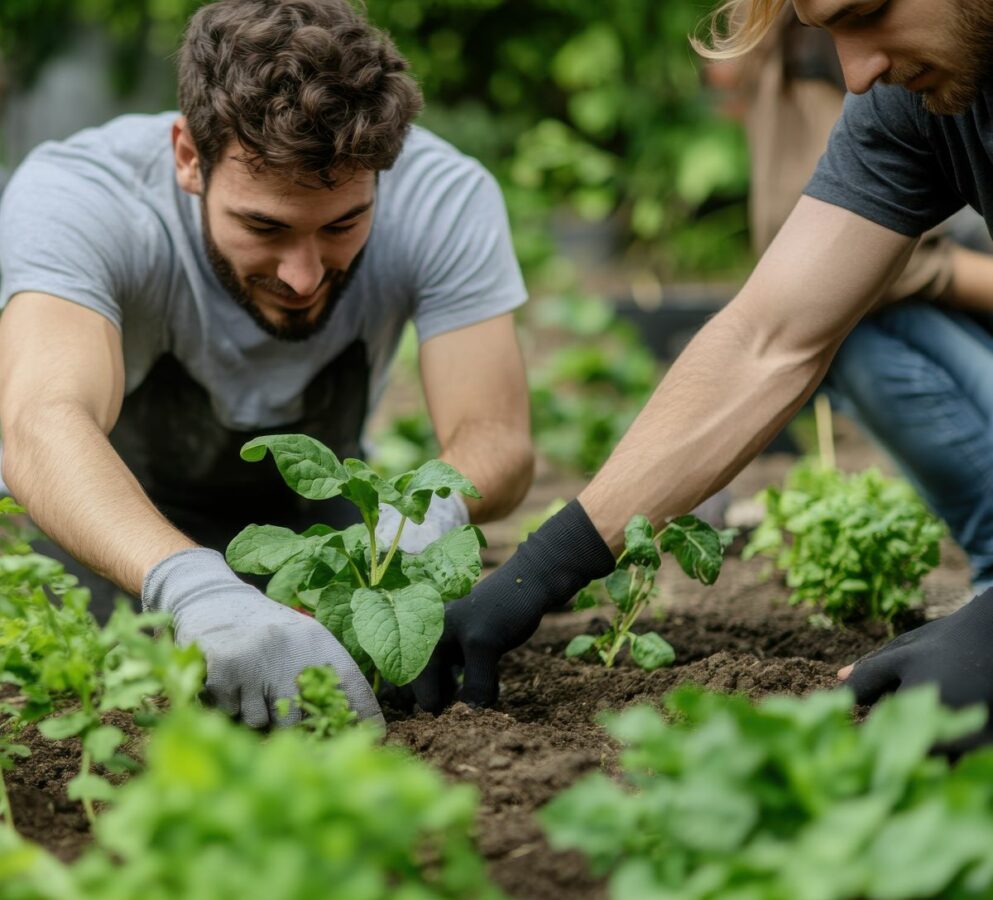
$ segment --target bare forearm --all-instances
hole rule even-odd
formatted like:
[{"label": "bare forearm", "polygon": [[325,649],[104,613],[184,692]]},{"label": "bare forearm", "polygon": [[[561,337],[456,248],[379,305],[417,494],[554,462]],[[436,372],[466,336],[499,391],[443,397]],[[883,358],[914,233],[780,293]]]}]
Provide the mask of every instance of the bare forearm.
[{"label": "bare forearm", "polygon": [[728,483],[775,435],[814,390],[823,376],[837,345],[815,352],[789,354],[770,348],[768,340],[729,307],[702,329],[675,364],[601,470],[578,498],[611,549],[617,552],[623,546],[623,528],[631,514],[646,514],[657,526],[672,516],[684,513]]},{"label": "bare forearm", "polygon": [[533,450],[529,436],[501,422],[473,421],[456,429],[439,457],[452,465],[472,481],[482,496],[481,500],[466,500],[472,522],[481,523],[502,517],[515,508],[527,492],[532,482],[534,461]]},{"label": "bare forearm", "polygon": [[951,281],[943,299],[948,305],[963,309],[988,313],[993,312],[993,256],[957,246],[952,252],[952,274]]},{"label": "bare forearm", "polygon": [[196,544],[176,529],[157,511],[98,426],[85,412],[68,404],[50,404],[4,423],[3,477],[15,496],[27,509],[35,522],[48,536],[75,557],[131,594],[139,595],[146,570],[164,557]]}]

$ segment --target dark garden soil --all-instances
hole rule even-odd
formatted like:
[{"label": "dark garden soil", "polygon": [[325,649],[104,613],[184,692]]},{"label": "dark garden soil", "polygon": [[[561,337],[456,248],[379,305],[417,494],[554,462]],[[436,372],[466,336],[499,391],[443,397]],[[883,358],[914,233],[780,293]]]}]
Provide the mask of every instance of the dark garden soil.
[{"label": "dark garden soil", "polygon": [[[744,562],[732,555],[715,586],[707,589],[670,570],[662,574],[659,608],[639,626],[658,630],[675,646],[677,665],[645,674],[622,657],[612,672],[587,662],[565,659],[561,651],[574,635],[602,627],[597,610],[549,616],[532,640],[503,660],[501,698],[496,709],[477,711],[458,703],[439,717],[406,713],[388,706],[388,743],[406,747],[438,767],[453,780],[475,784],[479,791],[478,841],[495,881],[512,897],[554,900],[605,897],[605,885],[589,876],[579,856],[551,851],[531,815],[554,795],[589,771],[616,768],[617,748],[595,721],[600,712],[637,703],[659,703],[666,692],[683,681],[757,697],[776,692],[799,694],[836,685],[835,671],[889,639],[883,626],[827,630],[809,624],[809,610],[789,607],[784,601],[788,593],[779,577],[763,578],[764,561]],[[28,734],[33,756],[7,774],[18,829],[65,859],[75,858],[88,841],[87,824],[79,804],[66,800],[65,785],[77,769],[79,748],[69,741],[57,746]],[[542,473],[524,508],[509,522],[485,529],[490,541],[487,561],[494,564],[511,553],[523,517],[545,507],[554,496],[573,497],[582,483]],[[948,545],[942,567],[925,581],[928,612],[946,612],[965,596],[969,578],[960,552]],[[745,499],[763,485],[779,481],[792,459],[765,457],[752,464],[731,487],[736,499]],[[869,447],[843,433],[839,439],[839,460],[844,468],[860,468],[879,460]]]}]

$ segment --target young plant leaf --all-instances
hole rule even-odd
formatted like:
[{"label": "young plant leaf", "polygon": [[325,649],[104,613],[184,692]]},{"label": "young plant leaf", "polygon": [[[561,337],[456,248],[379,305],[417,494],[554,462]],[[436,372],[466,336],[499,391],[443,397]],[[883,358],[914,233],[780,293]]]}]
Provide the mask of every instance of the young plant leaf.
[{"label": "young plant leaf", "polygon": [[356,590],[352,597],[353,625],[361,645],[371,658],[385,678],[399,686],[410,682],[422,671],[442,634],[444,619],[444,605],[438,590],[422,582],[394,591],[367,589]]},{"label": "young plant leaf", "polygon": [[603,582],[609,596],[617,608],[623,612],[628,612],[634,599],[631,594],[633,578],[633,573],[630,567],[614,570]]},{"label": "young plant leaf", "polygon": [[83,747],[91,756],[94,762],[104,763],[113,757],[117,749],[125,739],[125,733],[115,726],[103,725],[92,730],[86,734],[83,740]]},{"label": "young plant leaf", "polygon": [[652,671],[658,668],[669,666],[675,661],[676,655],[672,646],[656,633],[649,632],[644,634],[633,635],[631,643],[631,655],[636,664],[646,671]]},{"label": "young plant leaf", "polygon": [[226,562],[236,571],[253,574],[272,574],[297,557],[309,558],[328,540],[323,537],[303,537],[290,529],[278,526],[253,524],[247,526],[230,541],[225,553]]},{"label": "young plant leaf", "polygon": [[351,601],[355,588],[350,583],[334,582],[322,590],[315,607],[315,618],[337,638],[364,672],[372,671],[373,662],[362,646],[354,627]]},{"label": "young plant leaf", "polygon": [[49,740],[60,740],[77,735],[99,721],[95,715],[84,710],[79,710],[57,717],[44,720],[38,726],[39,732]]},{"label": "young plant leaf", "polygon": [[713,584],[718,577],[723,559],[723,548],[720,536],[714,528],[693,516],[680,516],[668,524],[661,534],[660,545],[663,551],[671,552],[687,575],[694,578],[707,585]]},{"label": "young plant leaf", "polygon": [[455,491],[472,498],[479,499],[480,495],[471,482],[450,465],[439,460],[430,460],[412,473],[405,473],[392,479],[391,483],[398,494],[394,499],[383,497],[384,501],[418,524],[422,524],[432,497],[435,493],[444,498]]},{"label": "young plant leaf", "polygon": [[81,772],[67,783],[67,794],[69,799],[78,800],[102,801],[106,802],[114,800],[115,789],[107,780],[91,772]]},{"label": "young plant leaf", "polygon": [[565,657],[570,658],[581,656],[592,650],[596,643],[596,639],[594,636],[582,634],[575,637],[570,641],[565,650]]},{"label": "young plant leaf", "polygon": [[630,519],[625,528],[625,552],[630,563],[656,569],[660,566],[660,555],[655,542],[655,533],[652,524],[645,516],[635,515]]},{"label": "young plant leaf", "polygon": [[419,555],[404,554],[402,561],[402,571],[411,582],[427,582],[434,585],[445,602],[457,599],[468,594],[480,575],[482,568],[480,549],[486,545],[481,532],[476,526],[468,525],[450,531],[429,545]]},{"label": "young plant leaf", "polygon": [[345,468],[332,451],[319,441],[302,434],[260,436],[246,443],[241,449],[240,457],[249,462],[257,462],[263,459],[267,451],[271,453],[279,471],[288,485],[300,495],[313,500],[329,499],[340,494],[342,483],[349,478]]}]

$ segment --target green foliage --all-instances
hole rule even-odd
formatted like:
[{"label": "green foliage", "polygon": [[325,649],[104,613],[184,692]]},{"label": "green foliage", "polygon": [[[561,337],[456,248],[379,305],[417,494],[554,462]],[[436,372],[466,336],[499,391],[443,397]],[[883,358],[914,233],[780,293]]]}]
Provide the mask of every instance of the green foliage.
[{"label": "green foliage", "polygon": [[153,733],[147,749],[147,769],[115,792],[113,807],[98,818],[95,831],[98,845],[73,870],[84,897],[105,900],[131,900],[136,897],[295,900],[333,895],[354,900],[397,898],[495,898],[499,894],[487,885],[483,863],[472,848],[470,835],[475,807],[475,792],[467,786],[449,786],[426,764],[395,750],[376,747],[374,734],[355,728],[330,741],[316,742],[292,728],[265,739],[214,712],[188,708],[172,712]]},{"label": "green foliage", "polygon": [[[227,547],[227,561],[236,571],[273,575],[266,592],[276,600],[307,609],[338,638],[367,675],[380,673],[396,685],[408,684],[425,667],[443,629],[444,603],[467,594],[481,572],[480,548],[485,545],[481,532],[474,525],[453,529],[416,555],[399,550],[398,542],[407,519],[421,524],[433,495],[448,497],[453,490],[471,497],[480,496],[470,482],[447,464],[433,459],[415,470],[384,479],[365,463],[355,459],[340,461],[324,444],[303,435],[260,437],[243,446],[242,457],[257,462],[269,451],[288,486],[306,498],[320,500],[341,496],[356,505],[363,522],[341,531],[317,524],[300,535],[283,527],[250,525],[237,535]],[[391,547],[378,548],[375,534],[381,502],[394,507],[404,517]]]},{"label": "green foliage", "polygon": [[928,756],[933,744],[975,731],[986,718],[980,708],[954,712],[941,707],[934,687],[921,687],[884,699],[862,727],[852,724],[850,691],[820,692],[804,698],[770,697],[755,706],[743,697],[707,693],[689,686],[670,694],[665,706],[675,721],[669,722],[649,707],[634,708],[607,718],[607,730],[627,747],[622,756],[623,784],[598,773],[587,777],[553,800],[540,815],[554,847],[582,850],[597,874],[609,873],[612,898],[812,900],[888,900],[911,897],[979,898],[993,895],[993,749],[976,752],[952,768],[944,758]]},{"label": "green foliage", "polygon": [[673,648],[656,633],[634,634],[630,629],[647,607],[655,592],[655,580],[661,564],[661,553],[671,553],[687,575],[708,585],[717,580],[726,547],[733,536],[733,531],[718,532],[708,524],[690,515],[680,517],[667,524],[657,535],[647,517],[635,515],[625,528],[625,549],[618,559],[616,570],[602,582],[588,588],[577,597],[576,608],[581,609],[608,603],[614,607],[611,624],[600,636],[579,635],[570,642],[565,651],[567,658],[595,653],[607,668],[612,667],[619,652],[629,643],[632,660],[647,671],[672,664],[676,658]]},{"label": "green foliage", "polygon": [[930,514],[910,485],[901,480],[885,478],[875,468],[851,476],[820,465],[815,461],[802,461],[788,473],[782,490],[771,487],[759,494],[767,514],[742,554],[746,559],[760,553],[774,558],[776,566],[787,573],[787,584],[793,590],[789,602],[817,604],[834,623],[863,619],[888,621],[921,602],[921,578],[940,562],[940,541],[947,528]]},{"label": "green foliage", "polygon": [[[507,197],[517,250],[526,269],[543,264],[554,250],[547,235],[550,212],[564,203],[591,222],[611,217],[621,226],[622,240],[667,272],[729,271],[747,259],[744,198],[747,186],[747,151],[740,127],[721,119],[703,86],[687,38],[708,10],[696,0],[633,0],[605,9],[590,0],[368,0],[369,19],[390,32],[421,82],[428,103],[424,123],[482,162],[498,176]],[[177,46],[185,20],[204,0],[6,0],[0,7],[0,52],[16,84],[29,84],[48,60],[61,51],[77,24],[101,27],[114,47],[107,72],[121,94],[136,83],[144,55],[167,56]]]},{"label": "green foliage", "polygon": [[[81,800],[92,819],[92,801],[108,797],[109,784],[90,770],[93,762],[117,772],[133,767],[133,761],[117,751],[125,736],[117,727],[102,724],[102,716],[113,710],[127,710],[148,720],[158,714],[154,699],[163,695],[176,705],[188,702],[198,693],[203,681],[203,662],[196,647],[178,649],[168,638],[154,639],[147,629],[166,625],[167,617],[149,614],[135,615],[125,604],[120,605],[102,630],[88,612],[89,592],[77,587],[58,562],[32,552],[15,534],[9,533],[0,560],[0,682],[14,686],[15,691],[0,703],[5,729],[16,730],[26,724],[40,720],[39,731],[53,741],[77,736],[83,743],[82,771],[67,785],[70,798]],[[26,748],[0,737],[0,769],[8,767],[14,755],[23,756]],[[0,515],[22,512],[14,505],[0,500]]]},{"label": "green foliage", "polygon": [[[326,666],[311,666],[302,670],[297,678],[298,693],[292,702],[300,708],[302,716],[300,728],[319,739],[332,738],[357,722],[357,714],[350,708],[347,697],[339,686],[339,678],[334,669]],[[276,700],[280,716],[285,716],[290,712],[291,702],[287,697]]]},{"label": "green foliage", "polygon": [[600,467],[653,393],[660,376],[658,365],[631,325],[620,320],[612,308],[601,300],[577,295],[544,300],[537,308],[537,323],[566,331],[573,341],[554,353],[544,366],[530,373],[532,421],[536,443],[543,454],[553,462],[588,476]]}]

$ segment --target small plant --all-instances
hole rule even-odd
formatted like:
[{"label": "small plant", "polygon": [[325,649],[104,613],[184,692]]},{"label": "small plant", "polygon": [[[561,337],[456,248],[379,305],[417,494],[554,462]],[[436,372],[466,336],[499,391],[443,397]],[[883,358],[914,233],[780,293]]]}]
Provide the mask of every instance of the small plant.
[{"label": "small plant", "polygon": [[100,816],[95,827],[96,847],[72,868],[83,897],[116,900],[198,897],[279,900],[325,897],[377,900],[400,897],[463,900],[490,900],[500,894],[486,882],[485,868],[470,839],[477,799],[472,787],[448,785],[429,765],[395,749],[376,746],[377,736],[364,728],[351,729],[331,740],[316,742],[296,729],[283,729],[264,738],[212,710],[190,707],[170,712],[152,734],[146,752],[146,769],[115,790],[114,805]]},{"label": "small plant", "polygon": [[[325,445],[302,434],[259,437],[242,447],[242,458],[259,462],[270,451],[287,485],[309,500],[326,500],[340,495],[356,505],[363,522],[340,531],[318,523],[300,535],[284,527],[250,524],[227,547],[227,561],[238,572],[273,575],[266,589],[271,598],[310,610],[342,643],[377,688],[380,674],[399,686],[408,683],[423,670],[442,632],[445,602],[467,595],[481,572],[480,548],[485,545],[480,529],[469,525],[450,531],[417,555],[399,551],[399,540],[407,519],[421,524],[434,494],[445,498],[454,490],[472,498],[480,496],[471,483],[448,464],[434,459],[415,470],[385,480],[359,459],[339,460]],[[381,502],[395,507],[403,517],[396,536],[388,548],[377,546],[376,532]]]},{"label": "small plant", "polygon": [[712,900],[734,897],[770,900],[887,900],[911,897],[986,898],[993,896],[993,749],[972,753],[952,768],[946,759],[928,755],[933,745],[975,732],[986,721],[984,708],[952,711],[941,706],[936,689],[928,685],[883,699],[861,727],[852,723],[850,691],[819,692],[804,698],[772,696],[755,705],[743,697],[707,693],[696,687],[679,688],[665,700],[671,722],[650,707],[637,707],[605,718],[607,730],[628,748],[622,753],[623,781],[619,783],[598,772],[585,778],[546,805],[540,816],[554,848],[583,851],[596,875],[609,874],[612,899],[643,897]]},{"label": "small plant", "polygon": [[[350,708],[347,697],[340,688],[338,675],[332,668],[324,666],[312,666],[303,669],[297,678],[298,694],[292,701],[300,708],[302,715],[299,727],[319,739],[331,738],[357,723],[357,714]],[[277,700],[277,709],[280,715],[285,717],[290,712],[291,702],[287,697]]]},{"label": "small plant", "polygon": [[[668,524],[657,535],[647,517],[635,515],[625,528],[625,549],[618,559],[616,570],[603,581],[603,589],[614,611],[609,628],[599,636],[579,635],[570,642],[565,651],[567,658],[594,653],[608,669],[613,666],[619,652],[628,644],[635,664],[648,671],[673,664],[675,653],[671,645],[655,632],[632,634],[631,628],[647,607],[655,591],[655,580],[661,564],[661,553],[671,552],[687,575],[709,585],[716,581],[723,561],[723,552],[733,536],[733,530],[719,532],[692,515],[681,516]],[[588,589],[578,596],[575,608],[580,609],[601,605],[597,594]]]},{"label": "small plant", "polygon": [[947,533],[944,524],[931,515],[911,486],[902,480],[886,478],[875,468],[851,476],[809,460],[797,464],[787,475],[783,489],[771,487],[757,495],[766,508],[766,518],[756,530],[742,556],[747,559],[759,554],[774,557],[776,567],[786,572],[787,585],[793,590],[789,602],[815,604],[834,624],[862,619],[887,621],[922,602],[921,580],[940,560],[940,539]]}]

